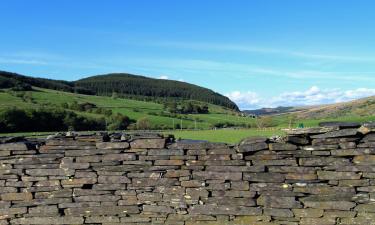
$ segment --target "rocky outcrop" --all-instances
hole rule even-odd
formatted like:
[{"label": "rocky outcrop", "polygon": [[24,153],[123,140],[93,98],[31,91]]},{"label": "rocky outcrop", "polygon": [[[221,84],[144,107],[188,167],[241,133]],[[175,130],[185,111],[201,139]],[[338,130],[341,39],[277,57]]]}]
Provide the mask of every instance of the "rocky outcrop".
[{"label": "rocky outcrop", "polygon": [[174,142],[173,138],[151,134],[141,135],[108,134],[71,136],[58,135],[45,140],[4,139],[0,145],[0,224],[182,224],[190,225],[207,224],[247,224],[258,225],[285,224],[289,225],[306,224],[328,225],[332,224],[375,224],[375,135],[374,124],[366,124],[360,127],[352,123],[327,123],[326,127],[292,130],[284,141],[274,142],[265,138],[249,138],[236,145],[183,140]]}]

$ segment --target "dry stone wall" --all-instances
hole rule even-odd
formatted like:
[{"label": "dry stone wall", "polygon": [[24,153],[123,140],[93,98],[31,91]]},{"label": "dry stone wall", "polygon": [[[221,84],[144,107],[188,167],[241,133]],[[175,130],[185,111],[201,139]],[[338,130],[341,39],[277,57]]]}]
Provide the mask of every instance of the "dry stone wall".
[{"label": "dry stone wall", "polygon": [[166,138],[156,135],[136,135],[130,136],[118,134],[104,135],[55,136],[45,140],[36,140],[2,139],[0,146],[0,225],[13,224],[173,224],[180,225],[217,224],[260,225],[283,224],[287,225],[308,224],[324,225],[337,224],[375,224],[375,124],[360,125],[349,123],[327,123],[326,127],[292,130],[289,135],[281,140],[261,138],[249,138],[234,146],[220,143],[185,141],[175,141],[170,137]]}]

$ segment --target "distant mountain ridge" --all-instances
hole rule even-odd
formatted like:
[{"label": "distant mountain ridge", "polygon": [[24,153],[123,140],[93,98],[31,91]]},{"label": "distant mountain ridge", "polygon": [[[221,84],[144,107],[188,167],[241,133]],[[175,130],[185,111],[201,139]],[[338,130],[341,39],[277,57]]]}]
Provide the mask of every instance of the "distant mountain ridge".
[{"label": "distant mountain ridge", "polygon": [[296,115],[299,119],[317,119],[332,118],[350,116],[370,116],[375,115],[375,96],[366,97],[358,99],[345,102],[329,104],[298,107],[284,107],[268,108],[264,108],[253,110],[245,110],[241,112],[251,115],[262,116],[275,116],[285,114],[292,114]]},{"label": "distant mountain ridge", "polygon": [[54,79],[37,78],[4,71],[0,71],[0,88],[10,88],[20,84],[26,84],[38,87],[62,91],[105,96],[110,96],[114,94],[125,97],[144,97],[149,99],[156,98],[163,98],[189,100],[195,100],[225,107],[239,112],[238,106],[227,97],[206,88],[180,81],[158,79],[142,76],[124,73],[115,73],[102,75],[98,75],[89,77],[75,81],[53,80]]},{"label": "distant mountain ridge", "polygon": [[296,110],[296,108],[294,107],[288,107],[278,106],[280,107],[272,108],[263,108],[252,110],[243,110],[242,112],[247,114],[259,116],[266,115],[272,115],[284,113],[288,113]]}]

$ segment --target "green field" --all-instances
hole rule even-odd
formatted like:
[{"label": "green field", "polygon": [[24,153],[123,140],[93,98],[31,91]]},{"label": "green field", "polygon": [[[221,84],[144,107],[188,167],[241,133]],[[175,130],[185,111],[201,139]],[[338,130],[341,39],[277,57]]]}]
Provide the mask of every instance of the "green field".
[{"label": "green field", "polygon": [[[216,105],[209,104],[209,114],[179,114],[174,117],[168,116],[163,108],[163,104],[153,102],[119,98],[78,94],[47,89],[34,88],[34,90],[23,92],[29,95],[29,99],[24,99],[15,92],[7,90],[0,90],[0,110],[15,107],[24,109],[45,107],[50,108],[62,108],[63,103],[71,104],[75,101],[79,103],[93,103],[99,108],[111,109],[115,113],[120,113],[127,116],[134,121],[140,118],[147,117],[155,128],[159,130],[166,128],[165,134],[172,134],[177,138],[188,139],[205,140],[217,142],[236,143],[245,137],[254,136],[270,136],[283,134],[281,129],[289,126],[289,119],[288,115],[278,115],[272,117],[272,129],[255,129],[256,125],[256,119],[242,116],[238,113]],[[292,125],[293,128],[302,123],[306,127],[313,127],[318,126],[319,122],[328,121],[339,121],[362,122],[375,121],[375,115],[370,116],[347,115],[343,117],[339,117],[319,119],[295,119]],[[226,123],[226,122],[238,127],[253,127],[250,129],[232,129],[232,128],[213,130],[212,128],[218,123]],[[0,134],[0,136],[18,136],[23,135],[28,136],[54,134],[54,132],[31,132],[27,133]],[[95,118],[104,117],[104,114],[97,114],[88,112],[74,111],[79,114]],[[174,130],[170,128],[177,124],[182,125],[182,129],[190,129],[188,130]],[[137,132],[135,131],[126,131],[129,132]]]},{"label": "green field", "polygon": [[[254,126],[254,119],[252,118],[239,116],[239,114],[235,112],[216,105],[208,104],[209,108],[209,114],[189,114],[177,115],[181,118],[176,118],[159,115],[164,112],[163,105],[154,102],[133,100],[132,99],[116,98],[101,96],[85,95],[39,88],[34,87],[32,91],[23,92],[32,97],[32,101],[25,101],[20,97],[16,97],[17,93],[6,90],[2,90],[0,93],[0,110],[12,107],[16,107],[25,109],[30,108],[45,107],[60,108],[63,103],[71,104],[75,101],[79,103],[84,103],[86,102],[95,104],[99,108],[111,109],[115,113],[120,113],[127,116],[131,119],[135,121],[140,118],[147,117],[153,126],[166,127],[172,128],[176,124],[182,125],[182,128],[191,129],[211,129],[215,124],[228,122],[232,123],[236,126]],[[76,113],[91,117],[102,117],[104,115],[85,112],[76,111]]]}]

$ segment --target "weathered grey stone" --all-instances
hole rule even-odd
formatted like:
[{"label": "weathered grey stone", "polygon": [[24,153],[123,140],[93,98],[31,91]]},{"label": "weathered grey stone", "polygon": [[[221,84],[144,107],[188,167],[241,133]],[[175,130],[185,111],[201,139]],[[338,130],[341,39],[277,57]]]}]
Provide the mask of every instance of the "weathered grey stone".
[{"label": "weathered grey stone", "polygon": [[264,159],[266,160],[261,160],[253,159],[253,164],[256,166],[262,165],[267,166],[281,166],[279,165],[288,166],[297,166],[297,162],[296,159],[282,159],[270,160]]},{"label": "weathered grey stone", "polygon": [[32,216],[58,216],[58,209],[56,205],[48,205],[44,206],[30,207],[28,211],[29,214],[35,214]]},{"label": "weathered grey stone", "polygon": [[336,127],[340,129],[355,128],[357,128],[361,126],[361,124],[356,122],[345,122],[337,121],[333,121],[331,122],[320,122],[319,125],[321,127]]},{"label": "weathered grey stone", "polygon": [[262,214],[262,210],[261,208],[253,207],[230,206],[224,205],[217,206],[213,205],[194,205],[188,209],[189,213],[193,215],[197,214],[206,215],[260,215]]},{"label": "weathered grey stone", "polygon": [[98,183],[109,184],[114,184],[129,183],[131,182],[130,179],[125,176],[99,176],[98,179]]},{"label": "weathered grey stone", "polygon": [[285,143],[270,143],[269,145],[269,149],[271,150],[278,151],[283,150],[288,151],[293,150],[297,150],[297,146],[293,144]]},{"label": "weathered grey stone", "polygon": [[289,209],[294,208],[302,208],[302,206],[300,202],[295,200],[295,197],[287,197],[273,196],[261,195],[257,200],[257,204],[268,208],[285,208]]},{"label": "weathered grey stone", "polygon": [[349,165],[351,164],[349,160],[344,158],[335,158],[325,157],[327,158],[319,157],[316,158],[300,158],[299,161],[299,165],[304,166],[332,166],[336,165],[341,166]]},{"label": "weathered grey stone", "polygon": [[33,197],[31,193],[27,192],[22,192],[24,193],[5,193],[0,195],[1,199],[1,200],[6,201],[29,201],[33,199]]},{"label": "weathered grey stone", "polygon": [[225,155],[236,154],[236,150],[232,148],[223,148],[221,149],[209,149],[207,152],[207,154],[211,155],[215,154],[220,155]]},{"label": "weathered grey stone", "polygon": [[375,155],[358,155],[360,156],[356,156],[353,158],[353,162],[358,165],[375,165]]},{"label": "weathered grey stone", "polygon": [[85,196],[82,196],[74,197],[74,201],[77,202],[115,202],[121,199],[121,197],[120,196],[106,195],[89,195]]},{"label": "weathered grey stone", "polygon": [[195,187],[200,187],[205,186],[205,182],[204,181],[196,180],[189,180],[187,181],[181,181],[181,186],[184,187],[192,188]]},{"label": "weathered grey stone", "polygon": [[215,179],[228,180],[241,180],[242,178],[242,173],[240,172],[221,172],[207,171],[203,171],[195,172],[194,170],[193,174],[193,178],[199,180]]},{"label": "weathered grey stone", "polygon": [[316,180],[318,178],[316,174],[314,173],[289,173],[287,174],[286,175],[286,179],[289,180],[296,180],[303,181],[312,180]]},{"label": "weathered grey stone", "polygon": [[10,143],[0,144],[0,151],[8,150],[13,151],[24,151],[28,150],[28,148],[26,144],[22,142],[17,142],[19,143]]},{"label": "weathered grey stone", "polygon": [[188,170],[169,170],[165,173],[164,177],[166,178],[181,177],[186,177],[191,175],[190,171]]},{"label": "weathered grey stone", "polygon": [[27,171],[26,169],[26,174],[33,176],[67,176],[74,175],[74,170],[72,169],[28,169]]},{"label": "weathered grey stone", "polygon": [[285,178],[285,175],[280,173],[273,173],[261,172],[259,173],[244,173],[243,175],[243,179],[248,181],[255,182],[267,182],[274,183],[278,182],[280,183],[284,182]]},{"label": "weathered grey stone", "polygon": [[329,132],[334,131],[339,129],[336,127],[316,127],[314,128],[308,128],[290,129],[286,130],[287,134],[290,135],[298,135],[315,134],[320,134]]},{"label": "weathered grey stone", "polygon": [[198,160],[209,161],[216,161],[229,160],[227,161],[231,160],[230,155],[200,155],[199,157],[198,155]]},{"label": "weathered grey stone", "polygon": [[326,209],[343,210],[349,210],[355,207],[356,205],[355,203],[347,201],[310,201],[306,200],[308,201],[303,201],[304,206],[307,207],[319,209]]},{"label": "weathered grey stone", "polygon": [[126,149],[130,147],[128,146],[130,146],[128,142],[99,142],[95,144],[98,149]]},{"label": "weathered grey stone", "polygon": [[173,213],[176,211],[173,208],[166,206],[147,205],[143,205],[143,211],[146,212],[161,213],[165,213],[170,214],[168,213]]},{"label": "weathered grey stone", "polygon": [[179,184],[177,180],[172,178],[161,178],[157,179],[143,178],[133,178],[132,181],[132,186],[137,187],[145,187],[164,186],[170,186],[177,185]]},{"label": "weathered grey stone", "polygon": [[300,225],[335,225],[336,223],[336,218],[332,217],[328,217],[314,218],[309,218],[305,217],[300,219]]},{"label": "weathered grey stone", "polygon": [[184,163],[184,161],[182,160],[156,160],[154,163],[154,165],[168,165],[166,166],[171,165],[176,166],[183,165]]},{"label": "weathered grey stone", "polygon": [[292,217],[294,216],[293,212],[289,209],[272,208],[265,208],[264,211],[264,215],[274,216],[279,217]]},{"label": "weathered grey stone", "polygon": [[102,157],[102,161],[104,162],[109,161],[121,161],[132,160],[136,160],[136,158],[135,154],[129,153],[124,153],[120,154],[107,154]]},{"label": "weathered grey stone", "polygon": [[340,148],[343,149],[353,149],[357,147],[355,146],[357,146],[355,142],[342,142],[340,143],[339,144]]},{"label": "weathered grey stone", "polygon": [[157,202],[162,200],[162,194],[158,193],[148,192],[144,192],[146,193],[141,193],[137,195],[138,201],[139,199],[139,202],[148,204],[152,202]]},{"label": "weathered grey stone", "polygon": [[303,149],[301,150],[314,151],[320,151],[329,150],[338,149],[339,146],[337,145],[312,145],[310,146],[306,146],[300,147]]},{"label": "weathered grey stone", "polygon": [[[358,180],[339,180],[339,186],[353,187],[364,186],[369,186],[369,180],[365,179],[362,179]],[[360,191],[360,188],[356,189],[359,191]]]},{"label": "weathered grey stone", "polygon": [[166,141],[167,140],[159,138],[157,139],[139,139],[135,140],[130,143],[131,147],[131,148],[138,149],[161,149],[165,147]]},{"label": "weathered grey stone", "polygon": [[331,131],[323,134],[315,135],[311,136],[311,138],[315,138],[313,139],[320,138],[336,138],[341,137],[356,136],[358,133],[358,131],[359,130],[351,128],[353,129],[346,129],[334,131]]},{"label": "weathered grey stone", "polygon": [[263,150],[268,148],[268,144],[264,142],[261,142],[257,143],[246,143],[240,144],[238,148],[238,152],[251,152]]},{"label": "weathered grey stone", "polygon": [[287,136],[286,138],[286,142],[287,142],[298,145],[305,145],[309,144],[310,141],[307,136]]},{"label": "weathered grey stone", "polygon": [[261,172],[265,171],[265,166],[263,165],[256,165],[252,166],[207,166],[206,169],[207,171],[211,171],[228,172]]},{"label": "weathered grey stone", "polygon": [[296,217],[310,217],[315,218],[322,217],[323,215],[324,210],[323,209],[305,208],[303,209],[292,209],[293,212]]},{"label": "weathered grey stone", "polygon": [[80,187],[84,185],[85,184],[93,184],[97,182],[97,179],[95,178],[75,178],[71,179],[63,180],[61,182],[61,185],[69,187]]},{"label": "weathered grey stone", "polygon": [[115,216],[90,216],[85,218],[85,223],[97,223],[101,224],[106,223],[119,223],[121,219]]},{"label": "weathered grey stone", "polygon": [[18,207],[14,208],[0,208],[0,222],[3,219],[11,218],[15,216],[15,215],[19,215],[26,214],[27,212],[27,208],[25,207]]},{"label": "weathered grey stone", "polygon": [[94,207],[74,208],[68,208],[64,210],[65,215],[74,216],[88,216],[95,215],[93,216],[104,215],[120,215],[135,214],[139,213],[139,209],[138,206],[110,206],[106,207]]},{"label": "weathered grey stone", "polygon": [[251,197],[246,197],[236,198],[225,196],[220,196],[218,197],[211,197],[204,200],[206,204],[212,204],[219,205],[223,203],[227,204],[225,205],[240,206],[255,206],[256,204],[255,200]]},{"label": "weathered grey stone", "polygon": [[147,151],[148,155],[168,155],[166,156],[171,155],[169,156],[174,155],[183,155],[184,153],[184,151],[179,149],[150,149]]},{"label": "weathered grey stone", "polygon": [[356,180],[361,178],[361,174],[360,174],[353,172],[345,172],[327,171],[317,171],[318,178],[322,180],[337,180],[352,179]]},{"label": "weathered grey stone", "polygon": [[62,217],[33,217],[19,218],[13,219],[11,220],[11,224],[28,224],[26,225],[33,224],[83,224],[84,222],[84,218],[80,217],[77,217],[66,216]]}]

